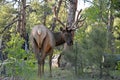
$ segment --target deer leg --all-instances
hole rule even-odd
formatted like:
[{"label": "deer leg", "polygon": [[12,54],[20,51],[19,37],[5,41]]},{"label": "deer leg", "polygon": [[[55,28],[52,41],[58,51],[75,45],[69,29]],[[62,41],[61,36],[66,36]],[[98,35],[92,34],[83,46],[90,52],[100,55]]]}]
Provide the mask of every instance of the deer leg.
[{"label": "deer leg", "polygon": [[41,55],[39,48],[36,47],[36,48],[35,52],[36,50],[35,55],[38,62],[38,76],[41,76],[41,57],[40,59]]},{"label": "deer leg", "polygon": [[52,77],[52,67],[51,69],[52,65],[52,60],[53,50],[51,50],[51,52],[49,56],[49,61],[50,73],[50,77]]},{"label": "deer leg", "polygon": [[40,59],[38,62],[38,74],[41,78],[43,74],[44,76],[44,59]]},{"label": "deer leg", "polygon": [[42,63],[42,72],[44,76],[44,66],[45,60],[43,60]]},{"label": "deer leg", "polygon": [[40,71],[41,75],[44,75],[44,66],[46,54],[43,52],[42,53],[40,60]]},{"label": "deer leg", "polygon": [[40,55],[40,50],[35,39],[33,37],[32,39],[31,42],[32,40],[32,45],[33,51],[38,62],[38,76],[42,75],[41,74],[41,68],[40,59],[41,53]]},{"label": "deer leg", "polygon": [[38,76],[41,76],[41,67],[39,59],[38,62]]},{"label": "deer leg", "polygon": [[40,53],[37,53],[36,57],[38,61],[38,76],[41,76],[41,62]]}]

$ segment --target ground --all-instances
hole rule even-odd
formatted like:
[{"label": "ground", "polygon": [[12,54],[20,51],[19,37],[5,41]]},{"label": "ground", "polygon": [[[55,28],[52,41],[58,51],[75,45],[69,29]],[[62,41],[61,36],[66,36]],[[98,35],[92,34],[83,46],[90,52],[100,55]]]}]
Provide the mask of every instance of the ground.
[{"label": "ground", "polygon": [[111,77],[109,76],[105,76],[104,74],[103,78],[100,79],[99,77],[99,73],[97,73],[99,72],[95,73],[96,71],[93,73],[84,73],[80,74],[77,76],[75,75],[73,70],[64,69],[56,68],[52,68],[52,77],[49,76],[49,70],[48,66],[45,65],[45,75],[41,78],[37,76],[37,64],[35,67],[31,69],[31,67],[29,70],[25,71],[26,72],[22,74],[24,75],[14,78],[16,77],[11,76],[13,77],[0,77],[0,80],[120,80],[120,75],[119,77],[120,71],[113,71],[111,72],[112,76]]},{"label": "ground", "polygon": [[34,72],[33,78],[31,75],[31,78],[25,80],[120,80],[120,79],[119,75],[118,75],[114,73],[113,76],[114,77],[106,76],[102,76],[104,77],[100,79],[99,76],[100,75],[94,74],[94,78],[92,74],[93,73],[88,73],[80,74],[77,76],[75,75],[73,71],[67,70],[68,69],[63,70],[59,68],[53,68],[52,73],[53,74],[52,77],[49,77],[49,69],[46,69],[45,74],[41,79],[36,75],[36,72]]}]

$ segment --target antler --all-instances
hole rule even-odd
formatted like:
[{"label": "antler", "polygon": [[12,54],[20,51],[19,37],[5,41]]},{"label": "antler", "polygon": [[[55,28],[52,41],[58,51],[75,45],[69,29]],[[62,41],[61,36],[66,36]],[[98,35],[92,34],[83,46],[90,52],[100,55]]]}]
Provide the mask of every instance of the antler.
[{"label": "antler", "polygon": [[[78,12],[76,20],[74,22],[70,28],[67,29],[70,29],[75,30],[79,28],[83,25],[86,18],[84,18],[82,19],[83,16],[79,14],[82,12],[82,9]],[[57,12],[56,13],[57,9],[56,11],[56,5],[53,10],[54,10],[55,18],[62,26],[67,28],[67,27],[62,21],[58,19],[58,15],[56,14]],[[78,24],[79,24],[79,25],[78,26]]]},{"label": "antler", "polygon": [[[82,9],[78,12],[77,17],[74,23],[73,23],[71,28],[74,30],[81,27],[84,23],[84,21],[86,18],[81,19],[82,17],[83,16],[79,14],[82,12]],[[82,23],[79,25],[77,24]]]},{"label": "antler", "polygon": [[57,13],[56,10],[56,5],[54,8],[55,19],[64,27],[65,27],[65,25],[62,21],[58,19],[58,17],[56,13]]}]

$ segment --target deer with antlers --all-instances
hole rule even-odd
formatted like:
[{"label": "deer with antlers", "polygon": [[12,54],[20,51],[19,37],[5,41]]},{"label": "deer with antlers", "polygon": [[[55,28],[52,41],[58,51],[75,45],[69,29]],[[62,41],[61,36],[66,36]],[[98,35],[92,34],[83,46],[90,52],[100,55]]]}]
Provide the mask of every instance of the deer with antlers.
[{"label": "deer with antlers", "polygon": [[78,26],[79,21],[80,22],[82,22],[85,20],[80,20],[81,16],[80,18],[79,16],[81,12],[81,10],[80,10],[77,16],[77,18],[75,22],[73,23],[72,27],[67,27],[67,25],[63,24],[57,17],[56,20],[61,24],[62,24],[63,27],[60,27],[60,31],[58,32],[53,32],[46,27],[47,26],[41,25],[36,25],[36,26],[32,28],[31,35],[31,40],[33,51],[35,54],[36,58],[38,62],[38,75],[41,76],[42,76],[43,73],[44,75],[44,67],[45,59],[49,54],[49,63],[50,71],[50,75],[52,75],[51,72],[52,71],[51,68],[51,63],[52,63],[51,61],[53,53],[53,50],[55,46],[57,46],[61,45],[65,43],[67,43],[68,47],[69,46],[73,45],[73,41],[74,33],[75,30],[81,26]]}]

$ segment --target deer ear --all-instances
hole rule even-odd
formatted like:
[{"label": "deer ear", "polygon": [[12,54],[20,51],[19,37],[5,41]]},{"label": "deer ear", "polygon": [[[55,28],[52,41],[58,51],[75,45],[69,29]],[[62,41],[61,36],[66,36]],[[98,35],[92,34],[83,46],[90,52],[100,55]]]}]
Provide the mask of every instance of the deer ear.
[{"label": "deer ear", "polygon": [[60,27],[60,31],[63,31],[63,29],[64,28]]}]

